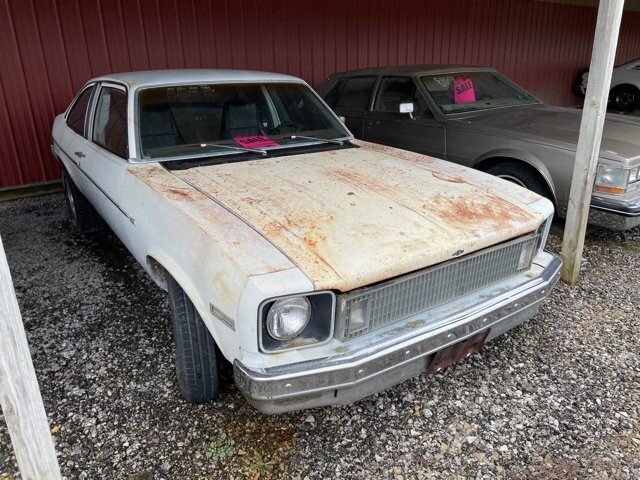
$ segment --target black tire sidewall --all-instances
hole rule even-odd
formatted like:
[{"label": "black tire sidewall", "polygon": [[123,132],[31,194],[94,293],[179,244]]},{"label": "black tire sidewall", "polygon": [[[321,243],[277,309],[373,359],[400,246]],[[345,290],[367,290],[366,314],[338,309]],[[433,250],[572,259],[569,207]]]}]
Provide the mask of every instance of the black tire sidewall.
[{"label": "black tire sidewall", "polygon": [[75,231],[79,231],[78,219],[77,212],[77,199],[76,188],[67,171],[63,169],[62,176],[62,180],[66,206],[67,206],[69,220],[72,226]]},{"label": "black tire sidewall", "polygon": [[168,282],[169,304],[172,318],[175,352],[175,362],[177,382],[183,397],[190,403],[202,403],[213,400],[220,394],[220,374],[221,355],[217,346],[207,327],[191,301],[179,284],[170,276]]},{"label": "black tire sidewall", "polygon": [[[613,88],[611,92],[611,100],[616,110],[624,112],[631,112],[635,110],[640,107],[640,90],[632,85],[620,85]],[[634,100],[630,103],[625,105],[621,105],[618,101],[619,96],[626,93],[630,94],[634,96]]]}]

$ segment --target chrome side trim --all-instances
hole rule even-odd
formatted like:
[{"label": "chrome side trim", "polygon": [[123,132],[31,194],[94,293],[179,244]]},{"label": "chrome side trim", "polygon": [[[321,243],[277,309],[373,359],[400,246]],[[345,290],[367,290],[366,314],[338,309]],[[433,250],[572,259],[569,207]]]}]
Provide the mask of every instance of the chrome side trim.
[{"label": "chrome side trim", "polygon": [[210,313],[217,318],[224,324],[234,331],[236,330],[234,320],[228,316],[223,312],[216,307],[211,303],[209,303]]},{"label": "chrome side trim", "polygon": [[136,225],[135,219],[125,212],[120,205],[107,194],[86,172],[86,171],[82,169],[80,161],[76,162],[62,149],[58,143],[54,139],[52,146],[52,150],[55,150],[53,154],[61,153],[91,182],[123,215],[127,218],[132,225]]}]

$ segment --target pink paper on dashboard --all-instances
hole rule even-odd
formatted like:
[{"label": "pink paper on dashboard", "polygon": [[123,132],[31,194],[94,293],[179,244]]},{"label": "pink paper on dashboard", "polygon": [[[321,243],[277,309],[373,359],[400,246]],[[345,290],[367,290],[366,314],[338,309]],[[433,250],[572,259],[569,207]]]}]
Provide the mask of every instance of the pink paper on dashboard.
[{"label": "pink paper on dashboard", "polygon": [[239,145],[245,148],[263,148],[276,146],[279,144],[274,141],[263,135],[252,135],[248,136],[237,136],[233,138]]},{"label": "pink paper on dashboard", "polygon": [[466,77],[458,76],[454,81],[454,100],[456,104],[461,104],[474,102],[476,101],[475,92],[472,80],[470,77]]}]

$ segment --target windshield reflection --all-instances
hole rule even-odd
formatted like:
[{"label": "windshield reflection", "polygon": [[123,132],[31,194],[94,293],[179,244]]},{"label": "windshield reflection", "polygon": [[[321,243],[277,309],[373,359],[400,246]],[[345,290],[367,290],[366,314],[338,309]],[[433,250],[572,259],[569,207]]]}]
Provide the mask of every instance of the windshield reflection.
[{"label": "windshield reflection", "polygon": [[508,106],[527,105],[539,103],[537,99],[525,91],[494,72],[457,72],[423,77],[421,79],[431,96],[445,114],[467,112]]},{"label": "windshield reflection", "polygon": [[328,141],[348,139],[351,135],[306,85],[293,83],[237,84],[185,85],[149,88],[140,91],[138,95],[138,109],[139,133],[142,158],[147,159],[195,156],[206,154],[226,154],[251,151],[262,154],[271,150],[303,143],[324,143]]}]

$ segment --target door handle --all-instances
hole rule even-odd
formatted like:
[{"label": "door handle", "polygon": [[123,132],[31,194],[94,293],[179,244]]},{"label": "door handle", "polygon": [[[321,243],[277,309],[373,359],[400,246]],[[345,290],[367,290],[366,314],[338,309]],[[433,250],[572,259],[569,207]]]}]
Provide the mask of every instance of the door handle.
[{"label": "door handle", "polygon": [[380,125],[380,121],[367,121],[365,125],[369,127],[375,125]]},{"label": "door handle", "polygon": [[85,158],[86,156],[83,152],[79,151],[75,151],[77,152],[74,152],[74,155],[79,158]]}]

